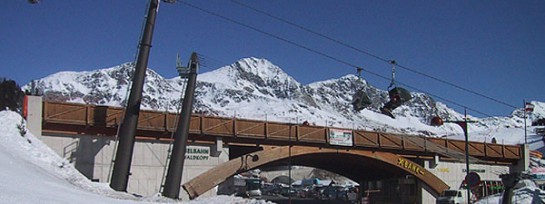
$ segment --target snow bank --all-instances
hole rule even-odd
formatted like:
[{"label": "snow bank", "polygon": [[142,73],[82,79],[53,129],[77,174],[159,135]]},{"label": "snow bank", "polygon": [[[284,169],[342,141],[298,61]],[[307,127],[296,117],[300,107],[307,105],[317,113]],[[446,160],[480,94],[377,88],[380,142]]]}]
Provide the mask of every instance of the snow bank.
[{"label": "snow bank", "polygon": [[107,183],[98,183],[92,182],[75,169],[73,165],[59,156],[26,129],[26,123],[19,114],[11,111],[0,111],[0,162],[2,166],[0,170],[0,203],[76,203],[80,204],[111,203],[183,203],[196,204],[219,203],[230,204],[228,203],[254,204],[271,203],[265,201],[239,198],[230,196],[219,196],[199,199],[188,202],[184,202],[163,197],[158,194],[148,197],[138,197],[128,193],[118,192],[111,189]]},{"label": "snow bank", "polygon": [[11,203],[94,203],[97,201],[114,202],[136,200],[136,198],[130,194],[117,192],[110,189],[106,184],[93,183],[76,170],[68,161],[60,157],[52,150],[29,132],[26,128],[25,121],[17,113],[9,111],[1,111],[0,116],[0,162],[4,164],[1,170],[0,182],[0,202],[7,201],[16,201]]}]

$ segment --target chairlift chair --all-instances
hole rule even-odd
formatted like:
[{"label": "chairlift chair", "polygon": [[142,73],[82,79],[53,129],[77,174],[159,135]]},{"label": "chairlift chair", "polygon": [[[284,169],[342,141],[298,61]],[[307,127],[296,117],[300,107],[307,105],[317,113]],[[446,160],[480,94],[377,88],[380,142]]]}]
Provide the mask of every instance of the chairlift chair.
[{"label": "chairlift chair", "polygon": [[430,123],[433,126],[440,126],[444,124],[444,122],[442,118],[438,116],[435,116],[431,118]]},{"label": "chairlift chair", "polygon": [[393,110],[400,106],[404,103],[412,99],[412,97],[409,91],[403,88],[399,87],[395,87],[388,92],[389,94],[389,98],[390,100],[381,108],[380,109],[382,113],[387,115],[393,118],[395,118],[392,113]]},{"label": "chairlift chair", "polygon": [[392,70],[392,80],[388,88],[393,87],[388,92],[390,100],[381,108],[380,107],[381,113],[382,113],[389,116],[393,118],[395,118],[395,117],[392,113],[392,111],[396,108],[400,106],[404,103],[412,99],[412,97],[411,93],[407,90],[403,88],[396,86],[395,81],[395,67],[396,63],[394,59],[389,62],[393,65]]},{"label": "chairlift chair", "polygon": [[[360,89],[354,93],[352,97],[352,101],[351,103],[353,107],[354,110],[358,112],[368,107],[372,104],[372,102],[365,91],[362,89]],[[361,71],[364,69],[357,66],[358,82],[361,82]]]},{"label": "chairlift chair", "polygon": [[368,107],[372,104],[372,102],[368,96],[364,91],[365,90],[361,89],[357,91],[355,91],[357,92],[353,95],[352,100],[353,109],[358,112]]}]

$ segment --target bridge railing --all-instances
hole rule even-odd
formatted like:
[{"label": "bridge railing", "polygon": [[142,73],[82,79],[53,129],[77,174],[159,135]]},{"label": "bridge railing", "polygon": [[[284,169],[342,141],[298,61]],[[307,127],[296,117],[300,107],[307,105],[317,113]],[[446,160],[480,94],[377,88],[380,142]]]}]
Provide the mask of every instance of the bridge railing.
[{"label": "bridge railing", "polygon": [[[258,140],[262,143],[278,141],[282,142],[291,141],[302,144],[315,145],[334,145],[331,136],[333,131],[339,131],[350,139],[342,141],[341,145],[355,147],[419,152],[440,153],[440,151],[465,152],[465,141],[405,135],[359,130],[353,130],[320,126],[264,121],[230,117],[222,117],[202,115],[192,115],[190,121],[190,134],[203,137],[210,136],[222,137],[232,140],[239,138],[245,139]],[[44,131],[51,127],[60,125],[75,126],[70,128],[80,134],[92,129],[88,134],[100,134],[99,128],[114,129],[119,125],[123,116],[123,108],[114,107],[68,103],[53,102],[43,101],[43,123]],[[178,115],[174,113],[142,110],[139,118],[137,136],[158,139],[168,137],[176,128]],[[469,142],[469,152],[471,156],[477,157],[516,160],[521,158],[521,150],[520,146],[510,145],[494,144],[478,142]],[[100,133],[102,135],[115,134],[112,130]]]}]

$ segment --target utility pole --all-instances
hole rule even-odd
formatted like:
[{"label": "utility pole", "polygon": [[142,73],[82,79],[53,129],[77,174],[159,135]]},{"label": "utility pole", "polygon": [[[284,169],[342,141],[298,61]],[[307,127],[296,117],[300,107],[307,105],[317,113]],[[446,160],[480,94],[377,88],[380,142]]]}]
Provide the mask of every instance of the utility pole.
[{"label": "utility pole", "polygon": [[154,26],[159,2],[156,0],[150,0],[143,35],[140,42],[138,56],[133,77],[132,85],[123,121],[121,124],[118,137],[119,137],[118,149],[116,153],[110,187],[117,191],[127,191],[127,186],[130,173],[130,169],[135,140],[135,136],[140,109],[141,101],[146,69],[147,69],[148,62]]},{"label": "utility pole", "polygon": [[468,131],[468,126],[467,113],[465,109],[464,110],[464,121],[462,122],[458,122],[457,124],[462,127],[463,131],[464,131],[465,141],[465,149],[466,169],[466,177],[465,177],[467,193],[467,202],[468,204],[471,203],[471,196],[470,187],[469,176],[470,172],[469,163],[469,150]]},{"label": "utility pole", "polygon": [[192,111],[196,82],[197,72],[199,64],[197,53],[192,53],[187,68],[179,66],[177,68],[181,78],[186,78],[188,79],[185,93],[182,104],[182,110],[178,120],[178,127],[174,135],[174,143],[173,150],[169,164],[164,189],[162,193],[163,196],[175,199],[179,198],[181,180],[183,173],[183,169],[185,157],[187,141],[189,133],[190,118]]},{"label": "utility pole", "polygon": [[468,130],[468,123],[476,122],[474,121],[469,121],[467,117],[467,112],[465,108],[464,109],[464,120],[460,121],[443,121],[446,123],[454,123],[460,126],[463,130],[464,135],[465,139],[465,156],[466,174],[465,178],[467,193],[467,203],[471,203],[471,195],[469,177],[470,173],[469,164],[469,151]]}]

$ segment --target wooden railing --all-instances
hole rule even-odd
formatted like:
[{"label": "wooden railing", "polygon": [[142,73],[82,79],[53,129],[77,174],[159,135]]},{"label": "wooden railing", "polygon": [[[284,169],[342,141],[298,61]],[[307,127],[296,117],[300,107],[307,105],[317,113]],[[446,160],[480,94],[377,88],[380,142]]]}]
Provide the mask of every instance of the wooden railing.
[{"label": "wooden railing", "polygon": [[[321,146],[330,145],[329,137],[330,127],[316,126],[305,126],[301,124],[295,124],[235,118],[222,117],[203,115],[192,115],[190,121],[190,134],[201,138],[206,137],[211,139],[215,137],[222,137],[230,141],[250,141],[262,144],[269,142],[293,142],[298,145]],[[43,106],[43,132],[57,132],[61,131],[66,134],[73,132],[77,134],[93,134],[109,136],[115,136],[115,130],[122,120],[123,108],[69,103],[50,102],[44,101]],[[441,138],[435,138],[358,130],[349,130],[352,134],[352,143],[347,148],[363,148],[387,151],[399,151],[419,153],[441,153],[440,151],[465,152],[465,142],[458,140],[448,140]],[[173,113],[143,110],[140,114],[137,134],[142,138],[152,138],[159,139],[168,137],[176,128],[177,115]],[[521,150],[520,146],[473,142],[469,142],[469,152],[471,156],[493,160],[517,160],[521,158]],[[101,127],[104,131],[100,131]]]}]

